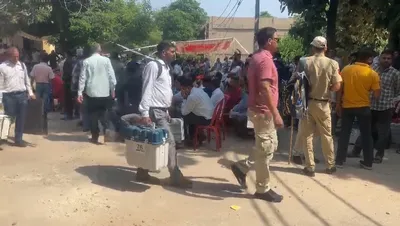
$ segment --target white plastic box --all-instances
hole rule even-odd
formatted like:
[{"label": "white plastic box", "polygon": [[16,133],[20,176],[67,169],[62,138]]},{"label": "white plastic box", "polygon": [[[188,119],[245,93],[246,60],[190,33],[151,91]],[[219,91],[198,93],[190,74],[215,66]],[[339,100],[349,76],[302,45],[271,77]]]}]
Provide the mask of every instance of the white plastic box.
[{"label": "white plastic box", "polygon": [[168,166],[168,153],[169,143],[165,142],[164,144],[158,145],[154,145],[146,143],[138,142],[131,140],[125,140],[126,148],[126,159],[128,164],[134,166],[149,170],[150,171],[158,171]]},{"label": "white plastic box", "polygon": [[9,132],[11,124],[11,120],[9,116],[5,115],[0,115],[0,140],[4,140],[8,139]]}]

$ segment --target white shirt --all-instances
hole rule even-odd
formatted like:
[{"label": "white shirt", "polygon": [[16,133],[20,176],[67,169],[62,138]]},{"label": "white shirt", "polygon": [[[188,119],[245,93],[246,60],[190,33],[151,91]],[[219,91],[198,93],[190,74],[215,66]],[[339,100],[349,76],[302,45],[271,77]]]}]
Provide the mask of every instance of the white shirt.
[{"label": "white shirt", "polygon": [[183,72],[180,65],[178,64],[177,63],[174,67],[174,73],[178,76],[182,76],[183,74]]},{"label": "white shirt", "polygon": [[32,62],[36,63],[40,62],[40,52],[36,51],[32,53]]},{"label": "white shirt", "polygon": [[206,119],[211,119],[213,114],[214,108],[213,104],[212,104],[211,100],[207,94],[203,89],[193,87],[186,101],[185,100],[182,106],[182,115],[187,115],[191,113],[195,114],[195,115],[204,117]]},{"label": "white shirt", "polygon": [[51,67],[46,64],[48,63],[42,62],[33,66],[30,76],[34,79],[36,83],[48,83],[55,77],[53,71]]},{"label": "white shirt", "polygon": [[145,67],[143,71],[142,78],[143,83],[142,86],[142,99],[139,106],[139,110],[144,117],[148,117],[150,107],[154,107],[169,108],[171,105],[173,95],[172,88],[172,84],[169,67],[161,60],[157,59],[162,65],[162,70],[161,75],[157,79],[158,73],[158,64],[154,61],[149,62]]},{"label": "white shirt", "polygon": [[11,61],[6,61],[1,64],[0,65],[0,90],[1,90],[5,93],[15,92],[28,91],[29,95],[32,97],[33,93],[30,80],[24,64],[18,61],[15,65]]},{"label": "white shirt", "polygon": [[211,101],[214,107],[222,100],[223,100],[225,96],[224,95],[224,94],[220,88],[215,89],[212,93],[211,100]]}]

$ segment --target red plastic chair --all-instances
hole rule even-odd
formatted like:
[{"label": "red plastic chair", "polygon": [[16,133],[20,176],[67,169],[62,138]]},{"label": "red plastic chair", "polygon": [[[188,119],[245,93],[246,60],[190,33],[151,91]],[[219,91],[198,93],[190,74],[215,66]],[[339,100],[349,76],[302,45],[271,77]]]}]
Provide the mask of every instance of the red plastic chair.
[{"label": "red plastic chair", "polygon": [[193,143],[194,141],[194,150],[196,150],[198,145],[198,138],[199,132],[203,130],[207,130],[207,139],[210,144],[211,138],[211,132],[212,130],[215,134],[216,138],[216,150],[220,152],[221,144],[221,127],[223,124],[222,117],[223,119],[223,112],[225,105],[225,99],[222,99],[216,106],[212,117],[211,122],[208,126],[204,126],[200,125],[196,126],[196,128]]}]

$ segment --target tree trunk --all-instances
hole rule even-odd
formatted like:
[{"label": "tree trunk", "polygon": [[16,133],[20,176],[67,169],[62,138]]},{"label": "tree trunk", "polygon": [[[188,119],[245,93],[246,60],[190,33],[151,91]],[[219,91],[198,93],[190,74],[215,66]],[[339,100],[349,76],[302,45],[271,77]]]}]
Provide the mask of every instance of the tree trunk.
[{"label": "tree trunk", "polygon": [[330,0],[330,3],[329,8],[327,12],[327,34],[328,48],[331,49],[335,49],[336,47],[336,27],[337,13],[339,4],[339,0]]}]

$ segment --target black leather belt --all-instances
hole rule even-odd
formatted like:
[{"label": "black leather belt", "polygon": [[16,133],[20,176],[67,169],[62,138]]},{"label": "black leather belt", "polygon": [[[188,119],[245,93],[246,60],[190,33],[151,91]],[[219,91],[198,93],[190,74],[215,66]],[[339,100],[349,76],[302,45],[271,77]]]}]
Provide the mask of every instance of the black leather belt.
[{"label": "black leather belt", "polygon": [[149,107],[152,109],[161,110],[166,112],[167,110],[168,112],[168,108],[160,107]]},{"label": "black leather belt", "polygon": [[313,98],[309,98],[309,100],[312,100],[324,102],[328,102],[331,100],[327,99],[319,99]]},{"label": "black leather belt", "polygon": [[26,93],[28,91],[24,90],[26,91],[18,91],[8,92],[4,92],[3,95],[17,95]]}]

